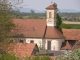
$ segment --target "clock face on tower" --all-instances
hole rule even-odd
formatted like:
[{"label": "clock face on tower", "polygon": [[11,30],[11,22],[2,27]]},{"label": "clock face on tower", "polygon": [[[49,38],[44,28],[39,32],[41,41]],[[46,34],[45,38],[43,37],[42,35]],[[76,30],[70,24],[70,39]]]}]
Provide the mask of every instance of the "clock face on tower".
[{"label": "clock face on tower", "polygon": [[51,24],[53,22],[51,20],[47,20],[49,21],[47,22]]}]

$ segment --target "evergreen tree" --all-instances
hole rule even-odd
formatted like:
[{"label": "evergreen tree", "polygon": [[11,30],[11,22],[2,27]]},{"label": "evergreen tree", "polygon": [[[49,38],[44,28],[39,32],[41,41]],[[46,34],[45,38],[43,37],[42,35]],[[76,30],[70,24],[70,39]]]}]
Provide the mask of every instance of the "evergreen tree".
[{"label": "evergreen tree", "polygon": [[56,23],[57,27],[62,33],[61,29],[62,30],[61,28],[62,20],[58,13],[57,12]]}]

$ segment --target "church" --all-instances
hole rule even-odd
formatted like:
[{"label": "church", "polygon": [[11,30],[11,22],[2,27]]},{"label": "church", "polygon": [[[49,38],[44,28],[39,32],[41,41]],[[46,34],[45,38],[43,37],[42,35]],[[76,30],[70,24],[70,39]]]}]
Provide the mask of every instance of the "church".
[{"label": "church", "polygon": [[65,40],[65,38],[63,34],[57,29],[56,24],[56,20],[57,8],[57,4],[56,3],[52,4],[52,2],[46,9],[46,19],[13,19],[13,21],[16,26],[17,27],[12,30],[13,34],[14,32],[14,37],[16,37],[12,39],[16,41],[14,42],[27,43],[36,43],[38,45],[39,49],[51,50],[58,51],[61,49],[62,44]]}]

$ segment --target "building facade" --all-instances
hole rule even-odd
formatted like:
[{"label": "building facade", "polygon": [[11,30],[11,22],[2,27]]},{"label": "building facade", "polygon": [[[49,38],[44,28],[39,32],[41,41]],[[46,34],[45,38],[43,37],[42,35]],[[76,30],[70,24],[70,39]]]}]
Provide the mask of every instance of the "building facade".
[{"label": "building facade", "polygon": [[15,19],[13,20],[17,27],[20,28],[18,27],[23,26],[18,30],[20,31],[15,32],[15,35],[20,35],[20,36],[15,38],[15,40],[23,43],[36,43],[40,49],[51,50],[55,50],[56,51],[60,50],[62,43],[63,41],[64,43],[64,37],[62,33],[57,29],[56,24],[56,20],[57,8],[57,4],[56,3],[52,4],[52,2],[46,9],[46,19],[41,19],[43,20],[39,19]]}]

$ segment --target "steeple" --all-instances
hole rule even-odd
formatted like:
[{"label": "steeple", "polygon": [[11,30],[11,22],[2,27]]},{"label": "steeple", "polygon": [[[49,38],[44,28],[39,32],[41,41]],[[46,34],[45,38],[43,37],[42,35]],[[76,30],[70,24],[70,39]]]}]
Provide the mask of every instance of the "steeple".
[{"label": "steeple", "polygon": [[56,18],[57,8],[57,4],[55,2],[54,5],[51,1],[51,4],[46,8],[47,12],[46,16],[47,16],[46,22],[47,20],[47,26],[54,26],[52,27],[56,26]]}]

